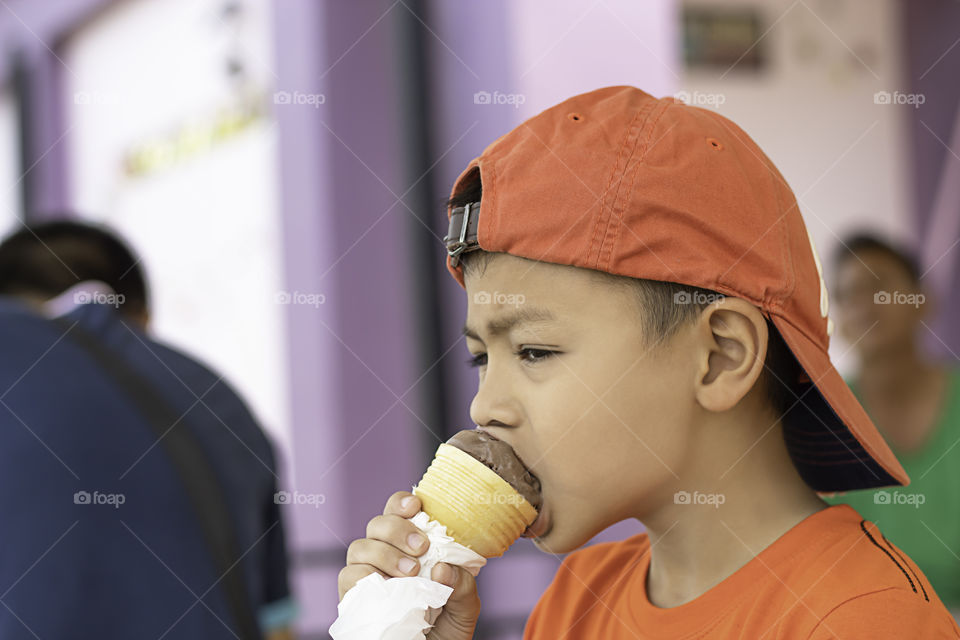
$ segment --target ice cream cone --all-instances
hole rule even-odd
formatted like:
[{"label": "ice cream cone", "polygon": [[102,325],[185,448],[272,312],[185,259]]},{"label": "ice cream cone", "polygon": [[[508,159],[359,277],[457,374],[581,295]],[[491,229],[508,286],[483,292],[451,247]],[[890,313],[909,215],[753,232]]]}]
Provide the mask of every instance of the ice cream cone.
[{"label": "ice cream cone", "polygon": [[425,512],[433,519],[445,525],[448,534],[459,543],[488,558],[501,556],[511,544],[516,541],[537,516],[537,510],[506,481],[481,462],[462,450],[447,444],[441,444],[431,464],[413,493],[420,498]]}]

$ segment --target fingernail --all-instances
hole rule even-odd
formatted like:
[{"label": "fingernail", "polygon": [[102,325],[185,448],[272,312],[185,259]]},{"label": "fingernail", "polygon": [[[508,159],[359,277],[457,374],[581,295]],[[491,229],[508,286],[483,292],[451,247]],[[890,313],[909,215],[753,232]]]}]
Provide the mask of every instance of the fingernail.
[{"label": "fingernail", "polygon": [[402,558],[398,563],[399,570],[403,573],[410,573],[416,564],[415,561],[409,558]]},{"label": "fingernail", "polygon": [[407,542],[410,548],[415,550],[420,548],[424,542],[424,538],[419,534],[415,533],[408,534]]},{"label": "fingernail", "polygon": [[453,586],[454,578],[454,573],[451,567],[445,564],[439,564],[439,572],[438,581],[447,586]]},{"label": "fingernail", "polygon": [[407,496],[402,499],[400,503],[400,507],[405,510],[410,504],[413,500],[413,496]]}]

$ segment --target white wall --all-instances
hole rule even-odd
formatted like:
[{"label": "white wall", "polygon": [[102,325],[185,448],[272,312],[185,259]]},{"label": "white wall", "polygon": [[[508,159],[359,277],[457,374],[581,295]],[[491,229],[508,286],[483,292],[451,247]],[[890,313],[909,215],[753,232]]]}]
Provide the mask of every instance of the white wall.
[{"label": "white wall", "polygon": [[0,87],[0,238],[19,226],[17,221],[21,216],[21,192],[22,188],[19,151],[19,121],[15,96],[12,91]]},{"label": "white wall", "polygon": [[[283,290],[274,126],[269,115],[214,144],[206,136],[225,110],[237,108],[242,96],[224,72],[227,53],[237,47],[249,69],[248,91],[273,95],[269,2],[264,0],[245,1],[248,14],[238,28],[216,12],[223,3],[215,0],[139,0],[119,4],[75,36],[66,48],[68,115],[72,129],[69,141],[73,204],[81,213],[116,226],[141,254],[152,290],[155,334],[209,363],[235,385],[283,448],[290,445],[282,305],[275,302]],[[182,154],[167,167],[157,166],[143,175],[130,175],[124,168],[124,154],[159,141],[158,149],[170,149],[170,140],[179,140]]]},{"label": "white wall", "polygon": [[638,2],[631,0],[605,0],[590,2],[561,2],[545,4],[538,2],[513,2],[508,7],[508,23],[514,31],[510,42],[516,86],[526,98],[518,110],[518,122],[574,95],[606,86],[634,85],[654,95],[672,94],[676,89],[682,74],[678,54],[678,16],[675,3],[662,0]]}]

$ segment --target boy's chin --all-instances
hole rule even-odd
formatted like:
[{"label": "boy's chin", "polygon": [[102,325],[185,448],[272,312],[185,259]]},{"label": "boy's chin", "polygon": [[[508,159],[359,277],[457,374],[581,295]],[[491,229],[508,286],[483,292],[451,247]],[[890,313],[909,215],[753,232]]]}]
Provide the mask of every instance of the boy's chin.
[{"label": "boy's chin", "polygon": [[551,554],[564,554],[569,553],[583,546],[591,537],[580,532],[568,531],[552,526],[542,535],[533,539],[533,543],[540,551]]}]

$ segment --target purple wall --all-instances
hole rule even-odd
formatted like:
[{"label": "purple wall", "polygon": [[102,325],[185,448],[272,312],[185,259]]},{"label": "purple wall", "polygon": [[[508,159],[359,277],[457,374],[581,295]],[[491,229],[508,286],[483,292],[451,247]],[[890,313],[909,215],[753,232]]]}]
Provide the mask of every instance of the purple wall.
[{"label": "purple wall", "polygon": [[58,45],[80,25],[117,0],[65,0],[58,2],[56,11],[51,11],[50,4],[25,0],[8,0],[0,10],[0,41],[4,46],[4,57],[0,62],[0,80],[12,80],[16,60],[21,65],[24,83],[20,100],[24,111],[21,115],[22,135],[24,205],[39,219],[58,213],[69,206],[69,181],[67,157],[68,127],[66,120],[66,106],[72,98],[65,95],[64,75],[70,72],[57,53]]},{"label": "purple wall", "polygon": [[419,376],[410,303],[414,283],[406,266],[411,262],[404,240],[408,212],[397,199],[410,186],[403,183],[398,98],[392,55],[391,4],[387,2],[331,3],[296,0],[276,3],[278,91],[321,93],[326,99],[319,109],[278,105],[287,278],[290,289],[325,294],[321,314],[309,307],[292,311],[289,321],[295,473],[291,484],[298,491],[325,494],[323,508],[297,511],[293,529],[300,596],[304,610],[303,630],[320,635],[335,618],[336,580],[348,541],[363,536],[368,519],[381,513],[386,499],[396,490],[409,490],[426,467],[423,440],[431,437],[419,417],[420,401],[416,393],[407,393]]},{"label": "purple wall", "polygon": [[[925,337],[928,349],[946,359],[956,362],[960,351],[960,297],[952,294],[958,283],[960,266],[960,225],[954,223],[960,215],[960,193],[956,188],[957,172],[947,173],[960,153],[960,138],[960,50],[957,27],[960,23],[960,4],[946,0],[916,0],[903,3],[907,82],[911,92],[925,95],[925,102],[917,108],[909,110],[912,177],[917,236],[928,241],[924,258],[925,281],[937,293],[937,313],[930,323],[932,330]],[[944,236],[943,229],[950,231]]]},{"label": "purple wall", "polygon": [[912,177],[914,185],[914,200],[921,231],[926,229],[938,189],[945,157],[950,153],[944,143],[949,144],[960,102],[960,46],[957,42],[960,19],[960,4],[946,0],[915,0],[902,4],[906,44],[906,73],[911,92],[924,94],[926,101],[911,112],[910,130],[914,161]]}]

